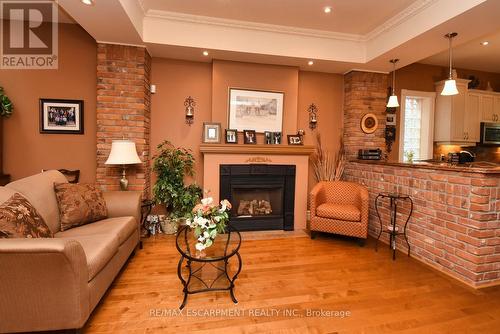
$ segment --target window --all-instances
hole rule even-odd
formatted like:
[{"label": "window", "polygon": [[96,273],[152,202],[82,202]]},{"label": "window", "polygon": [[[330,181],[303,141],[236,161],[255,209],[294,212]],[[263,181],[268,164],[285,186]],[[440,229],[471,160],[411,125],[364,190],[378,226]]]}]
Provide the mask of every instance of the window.
[{"label": "window", "polygon": [[408,153],[413,153],[413,161],[421,160],[432,159],[433,151],[434,115],[434,107],[435,93],[402,90],[401,100],[402,100],[399,152],[399,161],[408,162]]}]

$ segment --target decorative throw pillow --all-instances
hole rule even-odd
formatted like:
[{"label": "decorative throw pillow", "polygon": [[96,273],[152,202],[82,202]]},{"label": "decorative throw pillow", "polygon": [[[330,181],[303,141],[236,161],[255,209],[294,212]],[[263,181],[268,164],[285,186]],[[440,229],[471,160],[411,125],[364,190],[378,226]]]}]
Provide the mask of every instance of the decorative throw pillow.
[{"label": "decorative throw pillow", "polygon": [[107,218],[107,207],[101,190],[90,184],[84,184],[56,183],[54,186],[56,196],[59,208],[61,225],[61,231],[67,230],[73,227],[75,227],[101,220]]},{"label": "decorative throw pillow", "polygon": [[43,219],[29,201],[19,193],[15,193],[6,201],[0,205],[0,238],[50,238],[54,236]]}]

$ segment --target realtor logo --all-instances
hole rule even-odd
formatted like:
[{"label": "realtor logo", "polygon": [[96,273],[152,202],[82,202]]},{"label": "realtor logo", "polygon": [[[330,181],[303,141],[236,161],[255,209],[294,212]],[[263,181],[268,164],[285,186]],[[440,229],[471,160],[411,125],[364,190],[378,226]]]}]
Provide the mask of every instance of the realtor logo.
[{"label": "realtor logo", "polygon": [[57,69],[58,65],[58,11],[57,4],[52,1],[12,1],[0,0],[0,16],[1,20],[0,33],[1,42],[0,49],[0,58],[1,56],[0,68],[5,69]]}]

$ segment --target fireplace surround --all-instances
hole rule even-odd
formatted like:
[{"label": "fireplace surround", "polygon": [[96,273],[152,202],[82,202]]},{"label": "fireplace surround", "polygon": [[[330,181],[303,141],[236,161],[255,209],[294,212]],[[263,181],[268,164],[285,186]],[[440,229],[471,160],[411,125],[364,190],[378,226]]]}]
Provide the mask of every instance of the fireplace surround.
[{"label": "fireplace surround", "polygon": [[294,229],[295,179],[296,169],[295,165],[253,164],[233,164],[229,165],[220,165],[220,198],[227,198],[233,205],[230,215],[230,224],[242,231],[271,230],[285,230],[289,231]]}]

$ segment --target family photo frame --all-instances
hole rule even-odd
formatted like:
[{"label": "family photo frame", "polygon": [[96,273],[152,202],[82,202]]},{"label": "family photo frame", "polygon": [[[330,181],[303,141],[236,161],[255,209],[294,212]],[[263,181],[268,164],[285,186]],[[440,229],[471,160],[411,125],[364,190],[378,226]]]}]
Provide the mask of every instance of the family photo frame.
[{"label": "family photo frame", "polygon": [[84,100],[77,100],[55,99],[41,98],[39,101],[39,129],[41,134],[84,134]]}]

